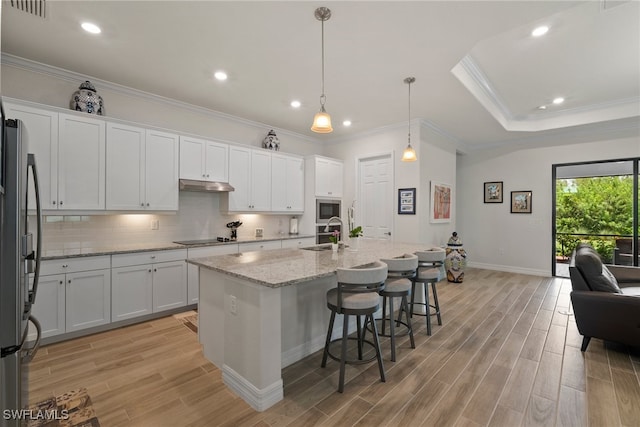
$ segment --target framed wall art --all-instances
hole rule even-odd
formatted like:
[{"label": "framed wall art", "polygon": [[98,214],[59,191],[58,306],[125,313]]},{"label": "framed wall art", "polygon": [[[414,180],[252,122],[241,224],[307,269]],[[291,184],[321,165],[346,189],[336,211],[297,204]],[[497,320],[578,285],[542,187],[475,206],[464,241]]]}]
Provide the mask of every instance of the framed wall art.
[{"label": "framed wall art", "polygon": [[409,214],[416,215],[416,188],[405,188],[403,189],[398,189],[398,214]]},{"label": "framed wall art", "polygon": [[451,185],[431,181],[430,214],[430,223],[446,223],[451,221],[452,188]]},{"label": "framed wall art", "polygon": [[532,191],[511,191],[511,213],[532,213]]},{"label": "framed wall art", "polygon": [[497,181],[495,182],[484,182],[484,203],[503,203],[503,181]]}]

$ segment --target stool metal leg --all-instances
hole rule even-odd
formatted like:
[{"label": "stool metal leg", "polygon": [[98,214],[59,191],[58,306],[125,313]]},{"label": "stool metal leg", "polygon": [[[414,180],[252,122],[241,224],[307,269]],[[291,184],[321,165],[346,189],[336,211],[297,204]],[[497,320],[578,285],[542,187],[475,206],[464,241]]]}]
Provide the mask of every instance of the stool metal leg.
[{"label": "stool metal leg", "polygon": [[332,333],[335,319],[336,312],[335,311],[331,311],[330,321],[328,329],[324,351],[322,360],[321,367],[326,367],[327,360],[328,356]]},{"label": "stool metal leg", "polygon": [[434,301],[434,305],[436,312],[438,323],[440,325],[442,325],[442,322],[441,317],[439,304],[437,294],[436,285],[435,281],[431,283],[432,287],[432,292]]},{"label": "stool metal leg", "polygon": [[[389,296],[384,299],[389,298],[389,305],[390,309],[389,318],[390,330],[391,352],[391,361],[394,362],[396,361],[396,355],[395,332],[395,323],[393,317],[394,310],[393,303],[393,297]],[[384,325],[386,321],[386,317],[383,317],[382,321],[383,327],[383,334],[384,332]]]},{"label": "stool metal leg", "polygon": [[363,355],[362,357],[363,349],[363,333],[361,327],[361,316],[357,314],[356,318],[357,326],[357,339],[358,355],[358,359],[362,361]]},{"label": "stool metal leg", "polygon": [[373,318],[373,314],[368,316],[372,325],[373,331],[374,346],[375,346],[380,375],[381,379],[381,382],[386,382],[384,367],[383,365],[381,349],[379,341],[377,328],[375,320]]},{"label": "stool metal leg", "polygon": [[347,354],[348,325],[348,315],[343,315],[343,327],[342,344],[340,366],[339,381],[339,385],[338,392],[342,393],[344,389],[344,382],[346,366]]},{"label": "stool metal leg", "polygon": [[398,321],[400,321],[403,310],[404,312],[406,317],[407,325],[409,325],[409,333],[411,345],[411,348],[415,349],[415,344],[411,321],[409,315],[409,309],[407,300],[406,296],[403,296],[402,299],[401,304],[401,308],[399,311]]},{"label": "stool metal leg", "polygon": [[426,321],[427,331],[427,335],[431,336],[431,322],[429,296],[428,283],[424,282],[423,281],[425,300]]}]

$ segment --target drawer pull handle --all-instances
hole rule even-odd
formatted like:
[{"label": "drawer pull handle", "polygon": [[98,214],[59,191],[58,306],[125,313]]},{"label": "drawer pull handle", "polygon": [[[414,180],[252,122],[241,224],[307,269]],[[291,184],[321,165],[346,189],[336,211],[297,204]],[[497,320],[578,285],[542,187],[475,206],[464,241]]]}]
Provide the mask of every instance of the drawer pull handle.
[{"label": "drawer pull handle", "polygon": [[149,269],[148,272],[151,273],[151,269]]},{"label": "drawer pull handle", "polygon": [[149,258],[154,259],[157,257],[154,255]]},{"label": "drawer pull handle", "polygon": [[63,263],[62,268],[67,268],[68,266],[68,264],[64,264]]}]

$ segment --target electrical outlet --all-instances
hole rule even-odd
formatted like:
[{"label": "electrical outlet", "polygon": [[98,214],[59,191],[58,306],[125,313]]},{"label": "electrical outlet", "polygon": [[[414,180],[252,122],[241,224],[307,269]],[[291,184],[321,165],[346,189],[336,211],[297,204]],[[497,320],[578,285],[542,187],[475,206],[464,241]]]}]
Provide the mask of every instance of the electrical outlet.
[{"label": "electrical outlet", "polygon": [[231,295],[230,298],[230,313],[236,315],[237,313],[238,308],[237,305],[237,299],[235,296]]},{"label": "electrical outlet", "polygon": [[151,221],[151,230],[158,230],[159,228],[159,221],[158,219],[154,219],[152,220]]},{"label": "electrical outlet", "polygon": [[498,255],[504,255],[505,253],[505,252],[504,248],[499,248],[498,251]]},{"label": "electrical outlet", "polygon": [[256,228],[255,231],[255,237],[263,237],[263,228]]}]

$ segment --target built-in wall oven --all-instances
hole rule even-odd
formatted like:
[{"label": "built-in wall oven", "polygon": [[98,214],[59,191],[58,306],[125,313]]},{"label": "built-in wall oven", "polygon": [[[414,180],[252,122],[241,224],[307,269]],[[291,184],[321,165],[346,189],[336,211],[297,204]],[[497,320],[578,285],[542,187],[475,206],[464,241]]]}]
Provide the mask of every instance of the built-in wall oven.
[{"label": "built-in wall oven", "polygon": [[316,244],[330,243],[329,238],[332,234],[336,230],[342,233],[343,231],[339,222],[332,222],[327,231],[325,230],[328,220],[333,217],[340,217],[341,213],[341,201],[337,199],[316,199]]}]

